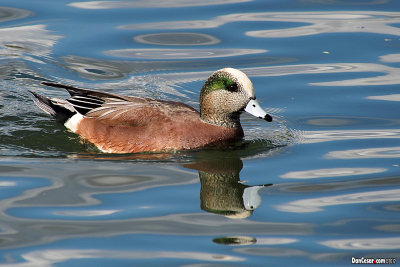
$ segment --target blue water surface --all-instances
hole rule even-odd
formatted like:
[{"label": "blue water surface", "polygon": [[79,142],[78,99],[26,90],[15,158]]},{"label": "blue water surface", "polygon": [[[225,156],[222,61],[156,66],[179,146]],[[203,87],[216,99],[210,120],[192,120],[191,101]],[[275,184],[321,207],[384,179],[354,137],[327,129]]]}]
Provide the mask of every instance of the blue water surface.
[{"label": "blue water surface", "polygon": [[[400,250],[400,119],[399,112],[400,90],[400,2],[393,0],[340,1],[296,0],[275,1],[251,0],[96,1],[2,0],[0,7],[0,264],[7,266],[344,266],[359,258],[399,260]],[[184,102],[198,109],[200,87],[211,73],[223,67],[238,68],[247,74],[253,82],[258,101],[275,118],[271,124],[243,113],[241,117],[245,139],[226,148],[176,152],[172,154],[145,154],[115,155],[101,153],[35,107],[28,89],[53,97],[68,97],[63,90],[46,87],[40,82],[49,81],[127,95],[136,95]]]}]

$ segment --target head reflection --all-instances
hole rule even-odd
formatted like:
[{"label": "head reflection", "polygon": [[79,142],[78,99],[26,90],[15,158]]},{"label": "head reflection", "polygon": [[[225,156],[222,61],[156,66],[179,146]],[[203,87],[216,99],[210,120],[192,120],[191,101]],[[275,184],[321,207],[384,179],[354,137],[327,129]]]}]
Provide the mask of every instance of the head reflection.
[{"label": "head reflection", "polygon": [[243,166],[242,160],[238,157],[233,156],[225,157],[216,157],[206,159],[204,158],[194,163],[184,165],[184,167],[198,170],[201,187],[200,193],[201,209],[208,212],[222,215],[233,219],[237,219],[249,217],[261,204],[261,198],[259,195],[259,190],[264,187],[272,185],[271,184],[250,186],[241,183],[239,174]]}]

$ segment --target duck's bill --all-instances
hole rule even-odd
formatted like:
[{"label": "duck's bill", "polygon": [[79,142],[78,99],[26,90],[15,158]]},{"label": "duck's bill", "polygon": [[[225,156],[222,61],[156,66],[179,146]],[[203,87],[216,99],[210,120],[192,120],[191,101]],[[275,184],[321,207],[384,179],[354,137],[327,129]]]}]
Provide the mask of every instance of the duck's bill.
[{"label": "duck's bill", "polygon": [[249,113],[261,119],[263,119],[269,122],[273,121],[272,116],[271,116],[264,111],[259,104],[257,100],[253,99],[251,99],[247,105],[244,110]]},{"label": "duck's bill", "polygon": [[258,208],[261,204],[262,200],[258,192],[260,189],[264,187],[265,186],[251,186],[253,187],[249,187],[245,188],[242,196],[244,205],[246,210],[254,210]]}]

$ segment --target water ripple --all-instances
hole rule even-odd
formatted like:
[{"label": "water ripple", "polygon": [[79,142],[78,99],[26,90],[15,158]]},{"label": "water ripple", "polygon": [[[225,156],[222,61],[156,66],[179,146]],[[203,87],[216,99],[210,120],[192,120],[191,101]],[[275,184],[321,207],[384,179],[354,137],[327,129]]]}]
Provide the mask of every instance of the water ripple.
[{"label": "water ripple", "polygon": [[376,139],[400,139],[400,130],[396,129],[371,129],[369,130],[342,130],[320,131],[302,131],[298,136],[298,142],[305,143],[315,143],[332,141],[347,140],[353,140]]},{"label": "water ripple", "polygon": [[169,33],[159,33],[139,35],[134,37],[135,42],[156,45],[182,45],[189,46],[208,45],[219,44],[220,40],[212,36],[207,34],[197,33],[173,32]]},{"label": "water ripple", "polygon": [[316,169],[312,170],[300,171],[288,172],[280,176],[281,178],[300,179],[311,179],[315,178],[336,177],[359,175],[373,174],[378,173],[384,172],[388,169],[382,168],[331,168],[329,169]]},{"label": "water ripple", "polygon": [[253,21],[261,22],[265,21],[303,23],[308,25],[302,26],[298,26],[285,29],[248,31],[246,33],[247,36],[262,38],[274,38],[295,37],[320,34],[325,33],[350,32],[364,32],[395,35],[400,36],[400,29],[390,25],[400,22],[399,12],[361,11],[327,11],[325,12],[269,12],[247,13],[241,13],[219,16],[206,20],[171,21],[124,25],[119,27],[125,29],[193,29],[216,28],[228,23],[236,22]]},{"label": "water ripple", "polygon": [[264,53],[268,50],[254,49],[120,49],[118,50],[110,50],[103,52],[107,55],[110,55],[116,57],[130,58],[145,59],[183,59],[206,58],[226,57],[239,56],[253,54]]},{"label": "water ripple", "polygon": [[380,158],[400,158],[400,147],[383,147],[379,148],[375,148],[357,149],[338,151],[332,151],[325,155],[326,158],[333,159],[357,159]]},{"label": "water ripple", "polygon": [[388,238],[366,238],[352,239],[332,240],[321,242],[319,243],[325,246],[336,249],[349,250],[385,250],[400,249],[400,237],[390,237]]},{"label": "water ripple", "polygon": [[[293,75],[310,74],[324,74],[347,73],[384,73],[376,76],[356,79],[342,80],[328,82],[310,83],[308,85],[325,86],[355,86],[378,85],[385,85],[400,84],[400,69],[380,64],[370,63],[327,63],[325,64],[307,64],[289,65],[275,66],[253,67],[242,68],[240,69],[250,77],[267,77]],[[205,79],[211,73],[207,71],[202,72],[195,72],[160,74],[163,78],[168,76],[172,81],[179,83]]]},{"label": "water ripple", "polygon": [[103,9],[126,8],[168,8],[189,7],[210,6],[215,5],[230,4],[248,2],[253,0],[205,0],[201,1],[193,0],[170,0],[166,1],[150,0],[140,0],[138,1],[95,1],[77,2],[73,2],[67,5],[77,8],[86,9]]},{"label": "water ripple", "polygon": [[389,24],[400,22],[399,13],[395,12],[358,11],[342,11],[340,12],[331,11],[327,12],[292,12],[273,14],[261,14],[253,19],[272,21],[298,22],[310,24],[305,26],[297,27],[286,29],[250,31],[246,33],[248,36],[266,38],[276,38],[295,37],[313,35],[327,33],[364,32],[395,35],[400,36],[400,30],[398,27],[390,26]]},{"label": "water ripple", "polygon": [[24,26],[5,28],[0,28],[0,48],[0,59],[21,58],[30,61],[45,64],[39,57],[47,57],[51,52],[51,50],[57,42],[62,36],[53,34],[46,29],[46,25],[27,25],[29,26]]},{"label": "water ripple", "polygon": [[383,202],[400,201],[400,189],[393,189],[389,190],[380,190],[347,194],[316,198],[298,200],[290,202],[285,204],[279,205],[276,208],[281,211],[287,212],[300,213],[305,213],[322,211],[324,207],[342,205],[351,205],[363,203],[372,203]]},{"label": "water ripple", "polygon": [[135,251],[112,250],[90,249],[47,249],[45,250],[35,250],[22,254],[21,257],[26,261],[19,263],[8,263],[8,266],[22,267],[29,266],[54,266],[54,264],[66,262],[79,259],[132,259],[153,259],[157,258],[166,259],[182,259],[221,262],[244,261],[246,258],[241,257],[219,254],[184,251]]},{"label": "water ripple", "polygon": [[372,96],[369,96],[365,98],[367,99],[377,100],[392,101],[396,101],[396,102],[400,101],[400,94],[391,94],[389,95]]}]

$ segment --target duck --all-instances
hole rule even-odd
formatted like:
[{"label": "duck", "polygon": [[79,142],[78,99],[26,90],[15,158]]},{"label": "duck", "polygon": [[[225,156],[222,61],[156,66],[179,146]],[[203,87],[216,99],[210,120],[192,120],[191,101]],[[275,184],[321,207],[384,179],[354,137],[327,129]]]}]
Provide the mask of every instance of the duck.
[{"label": "duck", "polygon": [[172,152],[227,145],[244,138],[244,132],[240,122],[240,113],[246,112],[271,123],[272,117],[263,110],[256,99],[252,82],[243,71],[232,68],[224,68],[214,72],[205,82],[200,91],[200,107],[199,111],[185,103],[134,96],[127,96],[94,90],[84,89],[52,82],[42,82],[42,85],[65,89],[71,96],[66,99],[52,98],[44,96],[32,91],[34,103],[42,110],[53,117],[70,131],[78,135],[83,139],[95,145],[101,152],[110,153]]}]

